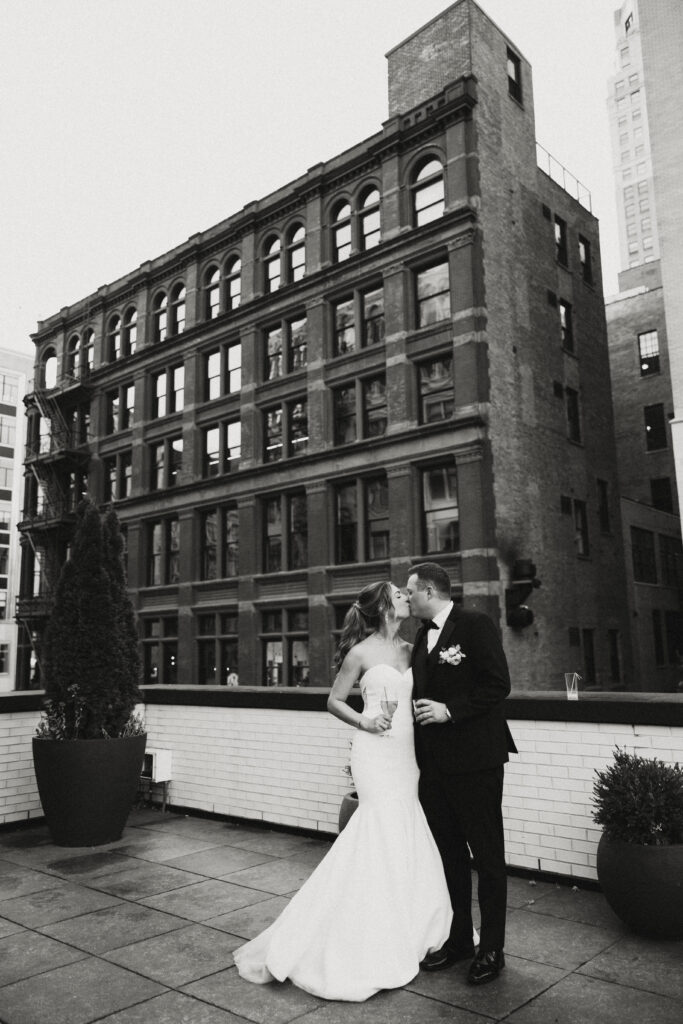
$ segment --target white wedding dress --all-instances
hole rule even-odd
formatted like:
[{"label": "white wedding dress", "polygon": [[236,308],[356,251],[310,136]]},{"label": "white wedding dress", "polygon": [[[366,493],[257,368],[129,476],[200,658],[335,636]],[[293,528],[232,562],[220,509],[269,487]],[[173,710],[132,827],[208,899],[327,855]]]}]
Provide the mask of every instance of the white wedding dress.
[{"label": "white wedding dress", "polygon": [[418,770],[414,752],[411,669],[403,674],[386,664],[370,668],[360,680],[365,716],[376,717],[385,687],[389,696],[399,700],[389,734],[354,732],[351,766],[359,801],[358,808],[325,857],[272,926],[233,953],[240,976],[257,984],[288,979],[305,991],[329,1000],[363,1001],[380,990],[401,987],[413,979],[426,952],[440,948],[448,938],[452,915],[441,859],[417,796]]}]

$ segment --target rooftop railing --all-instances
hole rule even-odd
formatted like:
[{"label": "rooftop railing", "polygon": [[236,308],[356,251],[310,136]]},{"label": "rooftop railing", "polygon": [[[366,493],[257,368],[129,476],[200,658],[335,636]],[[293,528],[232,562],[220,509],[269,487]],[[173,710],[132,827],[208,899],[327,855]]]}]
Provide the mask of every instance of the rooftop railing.
[{"label": "rooftop railing", "polygon": [[590,212],[592,212],[592,201],[590,191],[570,172],[543,147],[540,143],[536,142],[536,154],[538,167]]}]

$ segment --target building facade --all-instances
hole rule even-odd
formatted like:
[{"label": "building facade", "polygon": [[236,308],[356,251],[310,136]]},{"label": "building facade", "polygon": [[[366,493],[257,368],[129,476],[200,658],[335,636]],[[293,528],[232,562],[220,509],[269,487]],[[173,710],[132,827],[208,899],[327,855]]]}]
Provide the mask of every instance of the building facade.
[{"label": "building facade", "polygon": [[20,567],[20,540],[17,526],[21,518],[23,465],[25,442],[25,422],[23,398],[28,389],[33,369],[31,356],[0,348],[0,692],[13,690],[15,682],[19,629],[15,616],[16,601],[19,593]]},{"label": "building facade", "polygon": [[[644,690],[671,691],[679,686],[683,656],[681,527],[672,423],[676,415],[676,393],[672,383],[676,362],[664,277],[671,279],[670,264],[681,256],[681,245],[669,227],[669,218],[677,216],[675,204],[681,198],[670,191],[662,153],[672,145],[679,156],[683,153],[670,102],[663,96],[680,70],[680,53],[662,38],[667,33],[674,39],[683,28],[683,12],[677,4],[648,5],[628,0],[615,12],[616,74],[610,81],[608,102],[615,170],[615,191],[619,220],[622,268],[618,294],[609,298],[606,305],[624,537],[636,674]],[[667,241],[660,246],[660,227]]]},{"label": "building facade", "polygon": [[[86,489],[102,505],[114,502],[126,533],[129,582],[141,620],[146,683],[170,684],[328,686],[336,633],[350,603],[364,584],[385,577],[404,584],[414,564],[429,557],[450,571],[455,599],[491,615],[502,631],[516,688],[564,688],[563,672],[577,670],[595,688],[633,686],[597,223],[591,213],[537,168],[531,67],[472,0],[460,0],[388,54],[389,115],[380,132],[39,325],[35,335],[38,388],[30,395],[21,610],[39,646],[55,572],[65,555],[75,503]],[[27,681],[27,651],[18,678]]]}]

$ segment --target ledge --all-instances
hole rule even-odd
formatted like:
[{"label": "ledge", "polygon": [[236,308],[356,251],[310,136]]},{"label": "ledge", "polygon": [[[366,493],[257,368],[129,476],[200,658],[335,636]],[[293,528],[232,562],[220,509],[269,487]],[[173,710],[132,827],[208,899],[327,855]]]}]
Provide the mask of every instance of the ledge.
[{"label": "ledge", "polygon": [[[504,704],[508,720],[558,721],[677,727],[683,727],[683,694],[626,692],[583,692],[577,701],[569,701],[559,691],[529,691],[512,694]],[[329,688],[248,687],[168,686],[142,686],[143,701],[150,705],[165,705],[295,710],[322,712],[326,710]],[[43,691],[14,691],[0,695],[0,715],[20,712],[39,711],[42,707]],[[354,692],[349,702],[360,711],[361,703],[360,693]]]}]

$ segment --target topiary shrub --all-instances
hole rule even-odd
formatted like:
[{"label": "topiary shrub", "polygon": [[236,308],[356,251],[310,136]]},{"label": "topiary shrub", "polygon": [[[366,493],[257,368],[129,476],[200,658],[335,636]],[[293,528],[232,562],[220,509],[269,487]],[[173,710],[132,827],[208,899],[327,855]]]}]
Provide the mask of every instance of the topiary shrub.
[{"label": "topiary shrub", "polygon": [[650,759],[629,753],[617,747],[614,754],[614,763],[597,772],[593,789],[593,820],[602,827],[607,839],[642,845],[664,846],[683,843],[683,771],[678,764],[671,766],[656,758]]},{"label": "topiary shrub", "polygon": [[36,736],[57,739],[113,738],[145,731],[134,713],[135,705],[142,699],[139,690],[140,667],[134,609],[127,592],[122,556],[123,545],[118,519],[112,510],[103,521],[95,504],[88,499],[79,504],[70,556],[63,566],[56,586],[54,603],[44,638],[43,670],[46,695],[43,715]]}]

